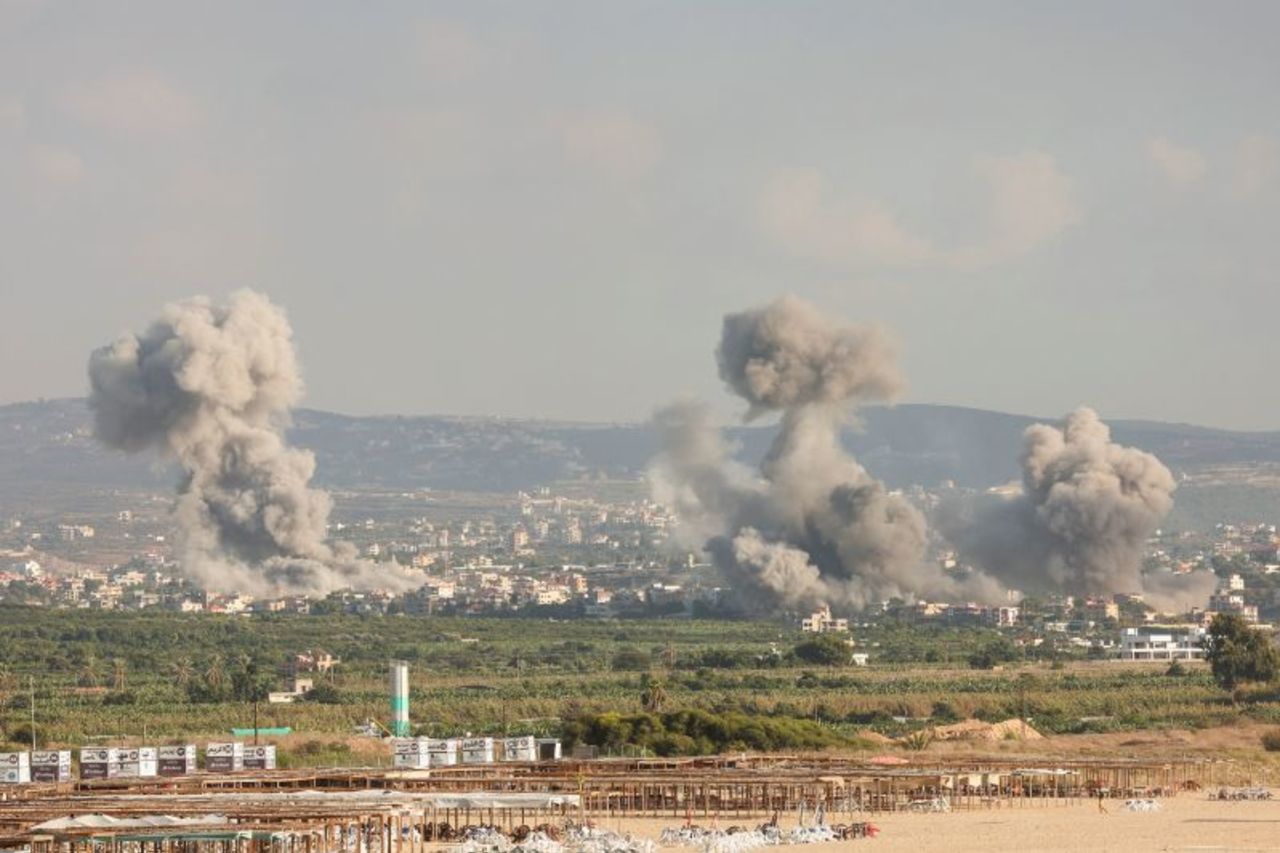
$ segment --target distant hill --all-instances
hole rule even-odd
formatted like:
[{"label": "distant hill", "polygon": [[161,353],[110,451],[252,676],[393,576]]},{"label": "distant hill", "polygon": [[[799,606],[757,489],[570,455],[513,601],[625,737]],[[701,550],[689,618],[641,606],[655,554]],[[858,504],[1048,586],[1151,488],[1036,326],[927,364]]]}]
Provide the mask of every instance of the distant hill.
[{"label": "distant hill", "polygon": [[[313,410],[297,411],[290,440],[315,452],[318,462],[317,482],[331,487],[508,491],[563,480],[603,477],[634,477],[642,472],[655,450],[655,435],[646,425],[610,425],[461,417],[353,417]],[[958,485],[982,488],[1015,479],[1022,432],[1035,418],[967,408],[926,405],[904,405],[892,408],[869,408],[861,411],[861,426],[845,430],[844,443],[872,473],[894,486],[954,480]],[[0,497],[11,500],[44,484],[116,488],[169,486],[176,476],[147,455],[132,457],[99,448],[91,436],[89,411],[83,398],[0,405]],[[1247,433],[1144,421],[1116,421],[1111,424],[1117,440],[1153,452],[1178,472],[1194,472],[1208,467],[1280,463],[1280,432]],[[776,431],[770,426],[732,428],[729,432],[745,462],[759,461]]]}]

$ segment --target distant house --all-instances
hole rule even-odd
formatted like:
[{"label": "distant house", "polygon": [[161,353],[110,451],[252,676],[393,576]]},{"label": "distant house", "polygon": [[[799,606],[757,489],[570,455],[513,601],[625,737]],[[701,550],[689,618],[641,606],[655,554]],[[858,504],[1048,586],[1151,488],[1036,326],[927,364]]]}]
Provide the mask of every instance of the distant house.
[{"label": "distant house", "polygon": [[286,704],[293,703],[296,699],[304,697],[313,689],[314,683],[312,679],[295,677],[292,679],[291,690],[285,691],[269,692],[267,701],[272,704]]},{"label": "distant house", "polygon": [[1204,651],[1200,644],[1206,633],[1202,627],[1169,627],[1145,626],[1124,629],[1121,635],[1119,656],[1121,660],[1146,661],[1204,660]]},{"label": "distant house", "polygon": [[294,677],[297,673],[306,672],[313,672],[323,674],[328,672],[340,661],[327,652],[322,650],[318,651],[308,650],[304,652],[292,655],[286,662],[286,673]]},{"label": "distant house", "polygon": [[818,633],[841,632],[847,632],[849,628],[847,619],[836,619],[832,617],[829,606],[824,604],[809,616],[801,620],[800,627],[802,632]]},{"label": "distant house", "polygon": [[1096,598],[1087,600],[1084,605],[1084,617],[1099,623],[1109,619],[1118,620],[1120,615],[1119,605],[1113,600]]},{"label": "distant house", "polygon": [[1002,606],[997,608],[992,608],[990,618],[1000,627],[1014,627],[1018,624],[1020,616],[1020,608],[1016,606]]}]

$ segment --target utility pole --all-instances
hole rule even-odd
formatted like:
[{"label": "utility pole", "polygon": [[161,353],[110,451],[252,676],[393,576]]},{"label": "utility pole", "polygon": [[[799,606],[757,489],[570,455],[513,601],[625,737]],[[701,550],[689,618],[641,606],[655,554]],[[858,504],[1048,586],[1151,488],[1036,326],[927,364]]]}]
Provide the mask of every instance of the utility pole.
[{"label": "utility pole", "polygon": [[31,725],[31,747],[34,752],[37,748],[36,725],[35,689],[34,680],[34,676],[29,676]]}]

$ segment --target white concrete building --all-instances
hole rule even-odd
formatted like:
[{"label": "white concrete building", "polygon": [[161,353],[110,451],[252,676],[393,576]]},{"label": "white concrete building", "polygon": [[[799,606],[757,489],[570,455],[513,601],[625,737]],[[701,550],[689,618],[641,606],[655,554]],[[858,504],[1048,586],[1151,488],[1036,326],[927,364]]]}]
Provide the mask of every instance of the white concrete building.
[{"label": "white concrete building", "polygon": [[834,632],[848,632],[848,619],[833,619],[829,606],[824,604],[808,617],[801,620],[800,627],[803,632],[821,633]]},{"label": "white concrete building", "polygon": [[1200,645],[1206,633],[1204,629],[1199,627],[1178,628],[1154,627],[1127,628],[1122,631],[1120,646],[1120,660],[1147,661],[1204,660],[1204,651]]}]

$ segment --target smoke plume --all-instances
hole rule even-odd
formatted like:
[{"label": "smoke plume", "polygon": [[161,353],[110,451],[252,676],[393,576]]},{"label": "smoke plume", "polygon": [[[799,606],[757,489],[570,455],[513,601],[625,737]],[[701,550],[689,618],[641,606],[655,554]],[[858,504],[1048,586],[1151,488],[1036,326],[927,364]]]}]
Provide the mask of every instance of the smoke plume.
[{"label": "smoke plume", "polygon": [[1068,416],[1062,428],[1038,423],[1026,429],[1021,463],[1023,471],[1022,494],[982,509],[952,536],[964,556],[1010,586],[1029,592],[1061,591],[1079,595],[1109,595],[1117,593],[1142,593],[1159,609],[1179,609],[1194,603],[1203,604],[1215,585],[1211,571],[1179,575],[1142,575],[1143,547],[1173,506],[1174,476],[1154,455],[1112,442],[1109,430],[1092,409],[1080,408]]},{"label": "smoke plume", "polygon": [[880,329],[835,323],[798,298],[786,296],[763,308],[726,316],[717,355],[720,378],[748,404],[747,420],[772,412],[781,412],[780,430],[758,473],[733,462],[705,407],[684,401],[660,411],[656,419],[662,449],[650,469],[656,497],[672,505],[681,518],[686,543],[705,547],[747,607],[764,611],[826,604],[843,608],[861,608],[891,597],[993,595],[994,586],[965,591],[923,559],[928,537],[923,515],[904,498],[890,493],[841,448],[838,433],[850,409],[860,403],[893,399],[903,386],[891,342]]},{"label": "smoke plume", "polygon": [[332,504],[328,493],[308,486],[316,465],[312,453],[288,446],[282,434],[302,387],[289,324],[283,312],[262,295],[248,290],[235,293],[224,306],[200,298],[167,306],[144,334],[127,336],[92,353],[88,366],[95,434],[106,446],[129,452],[153,450],[176,460],[184,471],[174,512],[180,529],[183,571],[208,590],[323,594],[345,587],[400,588],[410,585],[406,574],[359,560],[350,543],[327,544],[326,527]]}]

